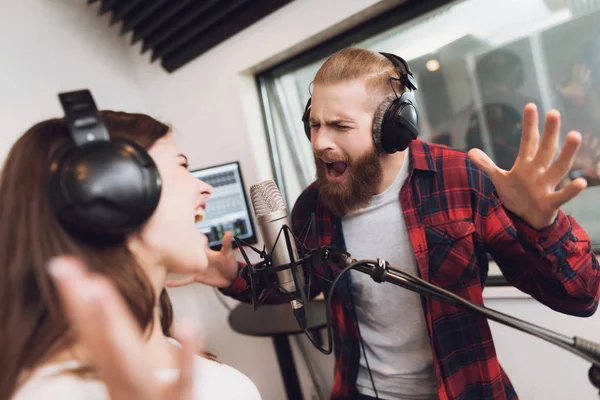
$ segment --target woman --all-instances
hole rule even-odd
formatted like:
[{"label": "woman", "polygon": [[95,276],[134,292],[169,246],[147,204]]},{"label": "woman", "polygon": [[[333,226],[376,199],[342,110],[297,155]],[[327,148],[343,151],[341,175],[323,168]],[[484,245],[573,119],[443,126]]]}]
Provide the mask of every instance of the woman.
[{"label": "woman", "polygon": [[[71,255],[111,284],[123,300],[145,340],[144,347],[151,356],[145,359],[156,376],[168,378],[181,363],[181,347],[170,338],[172,329],[172,309],[164,286],[168,273],[199,274],[206,270],[209,262],[230,262],[232,275],[238,269],[231,254],[227,257],[206,248],[207,240],[194,225],[203,216],[206,198],[211,194],[212,188],[192,176],[187,169],[187,159],[181,152],[167,126],[145,115],[105,111],[100,114],[111,136],[133,140],[146,149],[156,164],[162,180],[162,191],[156,211],[138,231],[128,235],[121,243],[108,247],[90,246],[69,235],[53,215],[46,190],[46,183],[49,161],[56,151],[73,143],[64,119],[48,120],[35,125],[16,142],[6,159],[0,179],[0,271],[0,328],[1,399],[74,398],[106,399],[115,393],[109,384],[108,390],[99,378],[103,371],[97,362],[97,349],[90,348],[90,341],[78,337],[61,305],[46,262],[60,255]],[[250,380],[236,370],[205,358],[195,357],[194,399],[228,398],[260,399],[259,394]],[[214,274],[204,279],[214,286],[227,286],[232,278]],[[62,276],[59,268],[54,268],[55,276]],[[64,303],[68,312],[72,312],[68,303]],[[182,344],[189,348],[189,339]],[[93,297],[91,292],[82,296]]]}]

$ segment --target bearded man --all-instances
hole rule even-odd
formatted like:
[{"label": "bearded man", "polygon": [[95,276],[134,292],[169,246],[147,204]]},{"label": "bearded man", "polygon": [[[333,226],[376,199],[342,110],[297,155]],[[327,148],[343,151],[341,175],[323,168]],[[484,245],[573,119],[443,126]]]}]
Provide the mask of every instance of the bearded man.
[{"label": "bearded man", "polygon": [[[549,112],[541,141],[537,128],[537,109],[530,103],[524,110],[524,128],[519,157],[510,172],[499,169],[482,151],[462,152],[412,139],[406,149],[385,145],[392,134],[382,129],[406,130],[405,122],[386,126],[386,112],[403,113],[389,106],[403,93],[409,90],[408,65],[364,49],[345,49],[327,60],[316,74],[308,118],[308,131],[315,155],[317,181],[303,192],[295,204],[291,219],[298,233],[316,213],[319,245],[332,245],[347,251],[356,259],[384,259],[391,264],[479,304],[483,304],[482,293],[488,270],[488,253],[496,260],[509,282],[555,310],[574,315],[590,315],[597,307],[599,279],[598,263],[591,250],[590,239],[573,219],[563,214],[558,208],[585,188],[586,180],[580,179],[558,192],[554,189],[568,171],[581,137],[572,132],[555,162],[560,117],[556,111]],[[352,270],[336,293],[332,308],[337,367],[332,398],[431,399],[515,399],[516,393],[498,361],[487,320],[454,307],[387,284],[377,284],[368,275]]]},{"label": "bearded man", "polygon": [[[411,93],[417,86],[406,62],[397,56],[349,47],[326,60],[315,76],[313,94],[304,114],[305,130],[314,150],[318,178],[298,197],[292,212],[292,225],[297,236],[316,215],[317,243],[307,243],[308,247],[329,246],[347,251],[356,259],[384,259],[393,265],[478,304],[483,304],[482,292],[488,273],[489,253],[510,283],[555,311],[577,316],[592,316],[598,305],[600,275],[598,262],[591,249],[591,240],[573,218],[559,208],[586,188],[586,179],[578,178],[559,190],[555,189],[568,172],[581,141],[581,134],[570,131],[557,157],[560,116],[555,110],[547,113],[543,135],[539,133],[537,109],[532,103],[525,106],[519,155],[510,171],[501,169],[479,149],[467,153],[418,140],[418,111]],[[515,391],[499,363],[487,320],[456,307],[389,284],[377,284],[367,275],[353,270],[343,276],[333,295],[331,310],[335,356],[335,376],[331,399],[515,399]],[[222,252],[210,256],[210,267],[193,280],[207,283],[215,276],[225,277],[222,291],[243,301],[249,298],[246,282],[236,274],[239,267],[231,249],[231,235],[225,235]],[[332,281],[318,278],[312,296],[321,291],[328,297]],[[327,271],[341,272],[333,266],[316,269],[317,278],[327,277]]]}]

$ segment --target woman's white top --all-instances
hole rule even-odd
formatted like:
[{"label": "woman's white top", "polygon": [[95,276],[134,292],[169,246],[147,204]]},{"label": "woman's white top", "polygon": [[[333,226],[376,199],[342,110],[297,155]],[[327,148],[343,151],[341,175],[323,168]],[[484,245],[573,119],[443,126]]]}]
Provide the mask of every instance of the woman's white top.
[{"label": "woman's white top", "polygon": [[[109,395],[103,381],[83,378],[65,372],[82,366],[78,361],[67,361],[48,365],[38,368],[13,397],[13,400],[30,400],[34,399],[55,400],[110,400]],[[240,400],[261,400],[260,394],[252,381],[242,373],[231,367],[197,355],[195,359],[194,371],[196,378],[194,382],[194,399],[201,400]],[[154,372],[166,379],[178,376],[178,370],[160,370]]]}]

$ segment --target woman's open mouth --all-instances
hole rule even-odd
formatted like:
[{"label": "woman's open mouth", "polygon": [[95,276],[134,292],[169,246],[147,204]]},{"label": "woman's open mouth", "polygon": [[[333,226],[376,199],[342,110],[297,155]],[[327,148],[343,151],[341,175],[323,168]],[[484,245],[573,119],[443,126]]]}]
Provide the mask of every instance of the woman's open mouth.
[{"label": "woman's open mouth", "polygon": [[194,220],[196,224],[200,223],[204,218],[205,214],[204,208],[200,207],[196,210],[194,217]]}]

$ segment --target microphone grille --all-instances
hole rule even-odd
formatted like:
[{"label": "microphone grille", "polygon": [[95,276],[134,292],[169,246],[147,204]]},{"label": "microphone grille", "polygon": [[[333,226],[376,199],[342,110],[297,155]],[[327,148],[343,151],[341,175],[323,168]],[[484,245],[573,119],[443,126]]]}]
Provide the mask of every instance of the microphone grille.
[{"label": "microphone grille", "polygon": [[256,217],[260,217],[274,212],[286,209],[282,196],[277,186],[273,180],[268,180],[252,185],[250,188],[250,195]]}]

